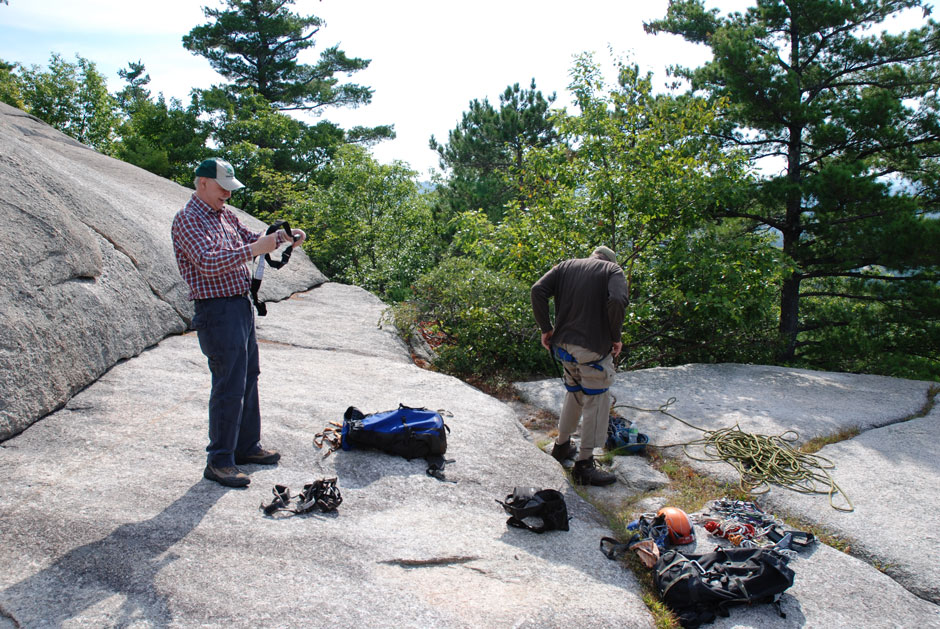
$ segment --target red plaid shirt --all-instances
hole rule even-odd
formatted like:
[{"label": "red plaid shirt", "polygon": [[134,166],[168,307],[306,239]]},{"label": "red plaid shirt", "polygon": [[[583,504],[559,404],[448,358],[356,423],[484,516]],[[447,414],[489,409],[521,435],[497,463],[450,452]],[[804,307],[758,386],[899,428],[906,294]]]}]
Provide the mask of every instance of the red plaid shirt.
[{"label": "red plaid shirt", "polygon": [[223,207],[222,211],[215,211],[193,194],[189,202],[174,217],[171,230],[175,256],[181,276],[190,287],[190,300],[234,296],[248,293],[251,281],[251,274],[247,264],[251,259],[250,246],[261,235],[247,229],[230,209]]}]

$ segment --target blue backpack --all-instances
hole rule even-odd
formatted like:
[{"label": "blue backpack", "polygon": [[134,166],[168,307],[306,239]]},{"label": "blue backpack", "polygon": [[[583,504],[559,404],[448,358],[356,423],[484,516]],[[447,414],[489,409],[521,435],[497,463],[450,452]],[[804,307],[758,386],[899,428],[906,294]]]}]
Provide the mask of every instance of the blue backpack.
[{"label": "blue backpack", "polygon": [[428,474],[443,479],[444,460],[442,455],[446,452],[448,427],[444,422],[440,413],[423,408],[413,408],[400,404],[398,409],[366,415],[352,405],[345,411],[341,435],[341,446],[343,450],[364,449],[374,449],[408,458],[424,458],[429,462]]}]

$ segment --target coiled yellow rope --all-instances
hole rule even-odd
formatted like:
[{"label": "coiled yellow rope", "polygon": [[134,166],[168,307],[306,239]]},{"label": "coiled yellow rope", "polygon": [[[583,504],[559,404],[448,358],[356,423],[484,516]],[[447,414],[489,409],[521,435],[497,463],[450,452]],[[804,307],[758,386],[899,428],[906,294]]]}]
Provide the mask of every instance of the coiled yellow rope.
[{"label": "coiled yellow rope", "polygon": [[[793,446],[799,439],[798,433],[792,430],[773,436],[748,433],[741,430],[738,424],[733,427],[714,430],[706,430],[676,416],[666,410],[677,400],[674,396],[657,409],[647,409],[626,405],[614,405],[611,409],[624,408],[653,413],[659,412],[703,433],[701,438],[689,442],[666,445],[648,444],[648,447],[668,448],[682,446],[687,457],[703,462],[724,461],[733,467],[740,475],[739,485],[742,491],[754,495],[766,493],[771,483],[805,494],[827,494],[831,508],[846,512],[854,511],[854,505],[828,472],[836,466],[826,457],[802,452]],[[692,455],[688,449],[693,446],[702,446],[705,457]],[[839,493],[847,503],[846,507],[836,505],[833,498]]]}]

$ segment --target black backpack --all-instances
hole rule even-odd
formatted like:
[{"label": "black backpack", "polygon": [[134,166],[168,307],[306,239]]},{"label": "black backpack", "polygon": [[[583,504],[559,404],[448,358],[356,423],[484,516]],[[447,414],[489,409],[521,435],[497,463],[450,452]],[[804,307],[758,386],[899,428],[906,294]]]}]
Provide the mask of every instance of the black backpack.
[{"label": "black backpack", "polygon": [[776,603],[778,613],[785,617],[779,606],[779,596],[794,583],[794,571],[787,566],[788,558],[769,548],[718,548],[715,552],[699,555],[681,553],[676,550],[667,550],[661,555],[654,568],[654,584],[662,600],[675,614],[684,628],[694,628],[714,620],[718,615],[726,617],[730,606],[745,604]]},{"label": "black backpack", "polygon": [[[496,500],[511,517],[506,521],[508,525],[518,528],[523,528],[538,533],[554,530],[569,531],[567,509],[563,494],[555,489],[545,489],[539,490],[534,487],[516,487],[513,493],[508,495],[505,501]],[[525,521],[528,517],[541,520],[541,524],[531,524]]]}]

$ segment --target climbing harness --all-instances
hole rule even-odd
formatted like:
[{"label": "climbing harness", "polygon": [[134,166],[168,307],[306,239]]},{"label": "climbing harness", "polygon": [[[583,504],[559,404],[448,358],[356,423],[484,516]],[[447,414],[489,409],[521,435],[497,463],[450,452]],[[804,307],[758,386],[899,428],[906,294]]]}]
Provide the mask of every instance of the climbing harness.
[{"label": "climbing harness", "polygon": [[341,449],[341,433],[342,423],[331,421],[328,426],[314,436],[313,444],[319,449],[322,449],[325,444],[327,450],[324,455],[324,459],[337,450]]},{"label": "climbing harness", "polygon": [[[258,295],[263,277],[265,265],[265,263],[275,269],[279,269],[288,263],[294,247],[289,245],[282,253],[280,260],[274,260],[269,253],[265,254],[263,258],[259,259],[252,277],[250,292],[252,299],[257,311],[258,316],[266,316],[267,312],[265,303],[260,301]],[[279,220],[271,224],[266,231],[266,235],[275,234],[278,230],[283,229],[287,235],[289,242],[295,242],[299,238],[294,236],[292,231],[287,221]]]},{"label": "climbing harness", "polygon": [[[303,492],[292,497],[290,490],[285,485],[275,485],[272,491],[274,498],[269,504],[262,503],[260,507],[266,515],[270,516],[279,511],[284,511],[296,514],[302,514],[317,509],[324,513],[336,511],[338,507],[342,502],[342,497],[338,487],[336,486],[337,478],[321,479],[303,486]],[[291,502],[295,500],[295,506],[291,507]]]},{"label": "climbing harness", "polygon": [[578,384],[571,385],[565,380],[564,375],[567,374],[572,380],[576,380],[568,371],[565,365],[567,363],[582,365],[587,365],[599,371],[603,372],[604,368],[599,361],[595,361],[579,363],[574,356],[559,346],[553,346],[554,350],[551,354],[553,361],[558,363],[561,367],[562,372],[561,377],[566,390],[573,393],[582,392],[587,395],[598,395],[608,391],[608,388],[598,389],[593,389],[585,388]]},{"label": "climbing harness", "polygon": [[[704,462],[722,461],[734,467],[740,476],[739,485],[744,492],[754,495],[766,493],[771,483],[805,494],[827,494],[831,508],[846,512],[854,511],[854,505],[827,471],[835,468],[835,464],[825,457],[801,452],[792,446],[799,438],[798,432],[791,430],[772,436],[748,433],[741,430],[738,424],[731,428],[708,430],[691,424],[666,410],[677,400],[673,397],[657,409],[648,409],[625,405],[616,405],[611,408],[628,408],[643,412],[659,412],[703,433],[703,437],[689,442],[655,446],[661,449],[682,446],[687,457]],[[691,455],[689,446],[702,446],[705,457]],[[834,501],[836,494],[841,494],[848,506],[837,506]]]}]

